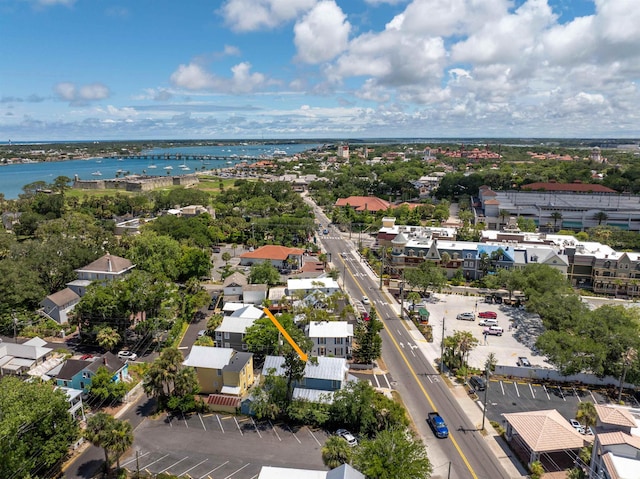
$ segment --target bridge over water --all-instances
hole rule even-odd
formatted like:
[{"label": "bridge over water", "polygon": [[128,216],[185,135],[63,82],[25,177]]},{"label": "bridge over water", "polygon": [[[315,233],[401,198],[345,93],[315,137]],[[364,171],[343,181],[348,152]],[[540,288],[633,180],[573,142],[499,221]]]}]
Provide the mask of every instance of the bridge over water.
[{"label": "bridge over water", "polygon": [[135,159],[150,160],[185,161],[193,160],[202,161],[240,161],[255,162],[269,159],[268,157],[262,156],[244,156],[232,155],[228,156],[220,155],[198,155],[176,154],[139,154],[135,155],[118,155],[106,157],[112,159]]}]

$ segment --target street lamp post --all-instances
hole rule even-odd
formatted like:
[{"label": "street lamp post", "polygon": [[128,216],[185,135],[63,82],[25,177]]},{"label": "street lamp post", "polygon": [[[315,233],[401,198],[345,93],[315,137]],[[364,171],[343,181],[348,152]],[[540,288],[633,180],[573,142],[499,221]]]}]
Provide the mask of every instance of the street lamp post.
[{"label": "street lamp post", "polygon": [[445,328],[445,316],[443,316],[442,325],[442,331],[441,352],[440,371],[442,375],[444,372],[444,348]]}]

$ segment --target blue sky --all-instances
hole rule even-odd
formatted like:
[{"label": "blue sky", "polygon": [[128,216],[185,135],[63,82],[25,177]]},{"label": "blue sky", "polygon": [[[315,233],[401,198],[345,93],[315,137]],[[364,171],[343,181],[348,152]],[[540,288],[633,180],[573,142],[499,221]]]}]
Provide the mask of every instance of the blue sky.
[{"label": "blue sky", "polygon": [[218,138],[274,139],[285,138],[468,137],[640,137],[640,10],[636,0],[230,0],[219,1],[113,0],[0,0],[0,141],[109,139]]}]

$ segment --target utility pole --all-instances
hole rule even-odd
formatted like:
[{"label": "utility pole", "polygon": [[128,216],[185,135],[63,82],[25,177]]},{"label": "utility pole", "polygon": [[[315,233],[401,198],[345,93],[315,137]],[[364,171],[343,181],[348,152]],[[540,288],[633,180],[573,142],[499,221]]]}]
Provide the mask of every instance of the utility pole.
[{"label": "utility pole", "polygon": [[383,282],[384,266],[386,249],[384,246],[382,249],[382,259],[380,271],[379,285],[379,289],[382,290]]},{"label": "utility pole", "polygon": [[481,430],[485,429],[486,408],[487,406],[487,397],[489,385],[489,371],[491,367],[491,364],[488,359],[485,363],[485,385],[483,405],[483,411],[482,426]]},{"label": "utility pole", "polygon": [[442,375],[444,372],[444,348],[445,328],[445,316],[443,316],[442,325],[442,333],[441,350],[441,354],[440,371]]},{"label": "utility pole", "polygon": [[400,301],[401,315],[400,319],[404,321],[404,291],[405,287],[404,278],[404,269],[402,269],[401,277],[400,290]]}]

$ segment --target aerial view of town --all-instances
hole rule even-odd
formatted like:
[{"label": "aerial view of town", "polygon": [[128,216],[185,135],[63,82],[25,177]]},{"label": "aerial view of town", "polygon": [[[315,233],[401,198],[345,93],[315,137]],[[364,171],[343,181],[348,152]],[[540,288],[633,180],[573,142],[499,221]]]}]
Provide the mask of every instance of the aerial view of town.
[{"label": "aerial view of town", "polygon": [[436,0],[231,0],[187,3],[68,0],[0,1],[12,47],[4,46],[0,116],[0,479],[615,479],[640,479],[640,124],[636,66],[640,56],[639,15],[629,0],[502,0],[445,2]]}]

